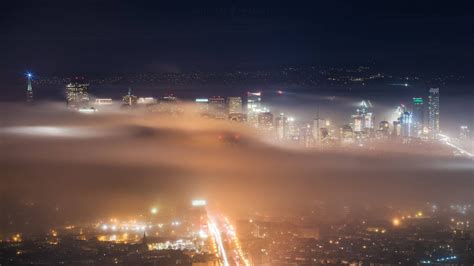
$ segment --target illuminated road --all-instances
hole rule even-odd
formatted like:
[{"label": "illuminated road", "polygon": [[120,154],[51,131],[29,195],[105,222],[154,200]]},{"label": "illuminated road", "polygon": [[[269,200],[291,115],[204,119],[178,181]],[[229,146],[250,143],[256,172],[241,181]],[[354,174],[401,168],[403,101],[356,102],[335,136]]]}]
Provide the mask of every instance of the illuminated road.
[{"label": "illuminated road", "polygon": [[210,233],[215,243],[219,259],[221,264],[225,266],[232,265],[240,265],[251,266],[248,260],[244,255],[241,245],[238,239],[234,228],[231,224],[227,218],[220,215],[211,215],[208,211],[208,225]]},{"label": "illuminated road", "polygon": [[222,240],[221,232],[218,227],[216,223],[216,219],[208,213],[208,226],[209,230],[214,242],[217,247],[217,254],[220,261],[224,266],[228,266],[229,264],[227,256],[227,252],[224,246],[224,244]]},{"label": "illuminated road", "polygon": [[465,150],[457,145],[454,144],[451,140],[449,136],[443,134],[439,134],[441,142],[442,142],[447,145],[457,150],[458,152],[471,158],[474,158],[474,155],[471,153]]}]

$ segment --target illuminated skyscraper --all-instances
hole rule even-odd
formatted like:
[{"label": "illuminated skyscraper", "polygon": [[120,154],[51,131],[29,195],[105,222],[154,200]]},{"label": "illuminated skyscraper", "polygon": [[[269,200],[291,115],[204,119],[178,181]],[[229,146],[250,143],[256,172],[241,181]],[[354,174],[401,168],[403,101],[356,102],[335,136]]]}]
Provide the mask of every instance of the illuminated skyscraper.
[{"label": "illuminated skyscraper", "polygon": [[288,117],[283,114],[285,113],[280,113],[280,115],[279,116],[275,118],[275,127],[277,135],[278,140],[283,140],[287,139],[288,127]]},{"label": "illuminated skyscraper", "polygon": [[209,99],[207,98],[196,98],[195,101],[197,107],[197,111],[198,111],[200,115],[204,116],[208,116],[209,114]]},{"label": "illuminated skyscraper", "polygon": [[258,128],[261,129],[269,131],[273,131],[273,114],[270,112],[262,112],[258,113]]},{"label": "illuminated skyscraper", "polygon": [[225,99],[223,97],[217,96],[209,99],[209,111],[210,115],[214,118],[221,119],[225,119],[226,117],[225,103]]},{"label": "illuminated skyscraper", "polygon": [[26,100],[28,102],[33,102],[33,96],[32,83],[32,75],[31,73],[27,73],[27,77],[28,83],[27,87]]},{"label": "illuminated skyscraper", "polygon": [[322,145],[323,133],[326,123],[325,119],[323,119],[318,117],[314,119],[313,126],[313,134],[314,142],[315,146],[319,148]]},{"label": "illuminated skyscraper", "polygon": [[423,99],[418,97],[412,99],[414,100],[412,101],[413,105],[412,121],[413,123],[413,137],[421,137],[423,133],[424,123],[424,106]]},{"label": "illuminated skyscraper", "polygon": [[262,113],[261,98],[261,92],[248,92],[247,95],[247,120],[250,124],[251,126],[258,127],[258,115],[261,111]]},{"label": "illuminated skyscraper", "polygon": [[242,98],[240,97],[229,97],[227,98],[228,108],[228,113],[231,114],[239,114],[243,112],[242,107]]},{"label": "illuminated skyscraper", "polygon": [[182,109],[180,107],[178,98],[172,94],[167,94],[169,95],[164,96],[160,99],[156,109],[155,108],[155,112],[163,113],[172,115],[176,115],[182,113]]},{"label": "illuminated skyscraper", "polygon": [[363,129],[363,121],[364,121],[362,116],[358,115],[353,115],[354,124],[353,129],[356,132],[361,132]]},{"label": "illuminated skyscraper", "polygon": [[354,131],[357,132],[367,131],[372,131],[374,128],[374,116],[370,109],[372,106],[371,102],[367,100],[363,100],[358,104],[358,108],[356,110],[356,114],[352,116],[352,117],[354,121]]},{"label": "illuminated skyscraper", "polygon": [[294,117],[288,117],[288,122],[286,138],[289,140],[294,141],[298,141],[299,139],[299,127],[298,127]]},{"label": "illuminated skyscraper", "polygon": [[66,85],[66,98],[68,106],[68,107],[75,108],[79,108],[87,106],[89,101],[88,91],[89,87],[89,84],[85,82],[84,78],[76,78],[72,81]]},{"label": "illuminated skyscraper", "polygon": [[298,129],[298,138],[300,145],[306,148],[311,148],[313,145],[313,137],[312,126],[310,122],[306,121],[301,121],[297,123],[296,124],[296,125]]},{"label": "illuminated skyscraper", "polygon": [[402,137],[405,138],[411,138],[412,136],[413,121],[412,120],[412,113],[406,111],[401,115],[400,120],[401,132],[400,132]]},{"label": "illuminated skyscraper", "polygon": [[439,88],[430,88],[429,93],[429,107],[428,105],[429,111],[429,127],[431,138],[436,139],[440,131],[440,123],[439,118],[440,114],[439,109],[440,108],[439,104]]}]

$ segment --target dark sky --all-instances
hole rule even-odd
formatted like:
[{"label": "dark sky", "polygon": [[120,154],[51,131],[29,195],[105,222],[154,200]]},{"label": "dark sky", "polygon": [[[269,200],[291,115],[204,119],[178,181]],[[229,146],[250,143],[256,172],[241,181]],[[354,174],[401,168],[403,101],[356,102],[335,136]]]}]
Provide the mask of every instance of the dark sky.
[{"label": "dark sky", "polygon": [[12,1],[2,1],[0,15],[1,78],[8,80],[29,68],[43,75],[85,73],[156,71],[176,71],[192,69],[254,68],[267,67],[279,64],[300,64],[311,63],[334,64],[349,64],[375,62],[381,66],[402,71],[437,71],[464,72],[470,71],[474,57],[474,25],[472,1],[313,1],[309,2],[285,1],[266,1],[257,3],[237,1],[162,1],[81,0],[81,1],[16,0]]}]

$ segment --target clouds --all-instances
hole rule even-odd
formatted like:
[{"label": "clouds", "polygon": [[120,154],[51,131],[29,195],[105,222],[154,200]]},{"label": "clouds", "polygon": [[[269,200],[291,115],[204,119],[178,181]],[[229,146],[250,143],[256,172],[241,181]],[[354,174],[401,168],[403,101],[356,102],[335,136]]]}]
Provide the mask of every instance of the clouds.
[{"label": "clouds", "polygon": [[[394,202],[472,200],[472,175],[474,170],[472,162],[415,151],[391,148],[377,152],[328,150],[321,152],[278,147],[265,142],[251,130],[242,125],[204,119],[197,116],[189,109],[181,117],[169,117],[157,114],[114,112],[90,116],[78,115],[52,104],[27,107],[8,104],[1,112],[8,114],[1,128],[2,138],[2,152],[0,160],[2,172],[0,191],[8,201],[19,201],[30,200],[52,204],[74,206],[78,213],[94,215],[105,210],[112,210],[124,213],[147,207],[153,200],[185,201],[197,196],[206,198],[224,208],[230,209],[263,206],[279,208],[282,200],[296,208],[304,202],[312,200],[374,202],[381,204]],[[240,134],[242,141],[238,143],[229,143],[218,138],[223,134]]]}]

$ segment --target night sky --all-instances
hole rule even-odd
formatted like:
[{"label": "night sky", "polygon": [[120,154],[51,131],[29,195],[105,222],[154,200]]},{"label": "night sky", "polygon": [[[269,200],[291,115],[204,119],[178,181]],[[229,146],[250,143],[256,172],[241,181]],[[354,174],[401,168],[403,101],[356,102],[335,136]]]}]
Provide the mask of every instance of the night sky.
[{"label": "night sky", "polygon": [[469,72],[474,59],[473,4],[469,1],[459,1],[455,5],[437,1],[342,1],[281,2],[271,1],[257,3],[236,1],[200,1],[189,3],[182,1],[93,1],[54,1],[40,0],[32,1],[18,0],[2,2],[0,26],[1,78],[9,80],[30,68],[41,75],[85,73],[201,70],[205,69],[264,68],[280,64],[359,64],[375,62],[380,66],[405,73],[412,71],[423,72],[432,71]]}]

